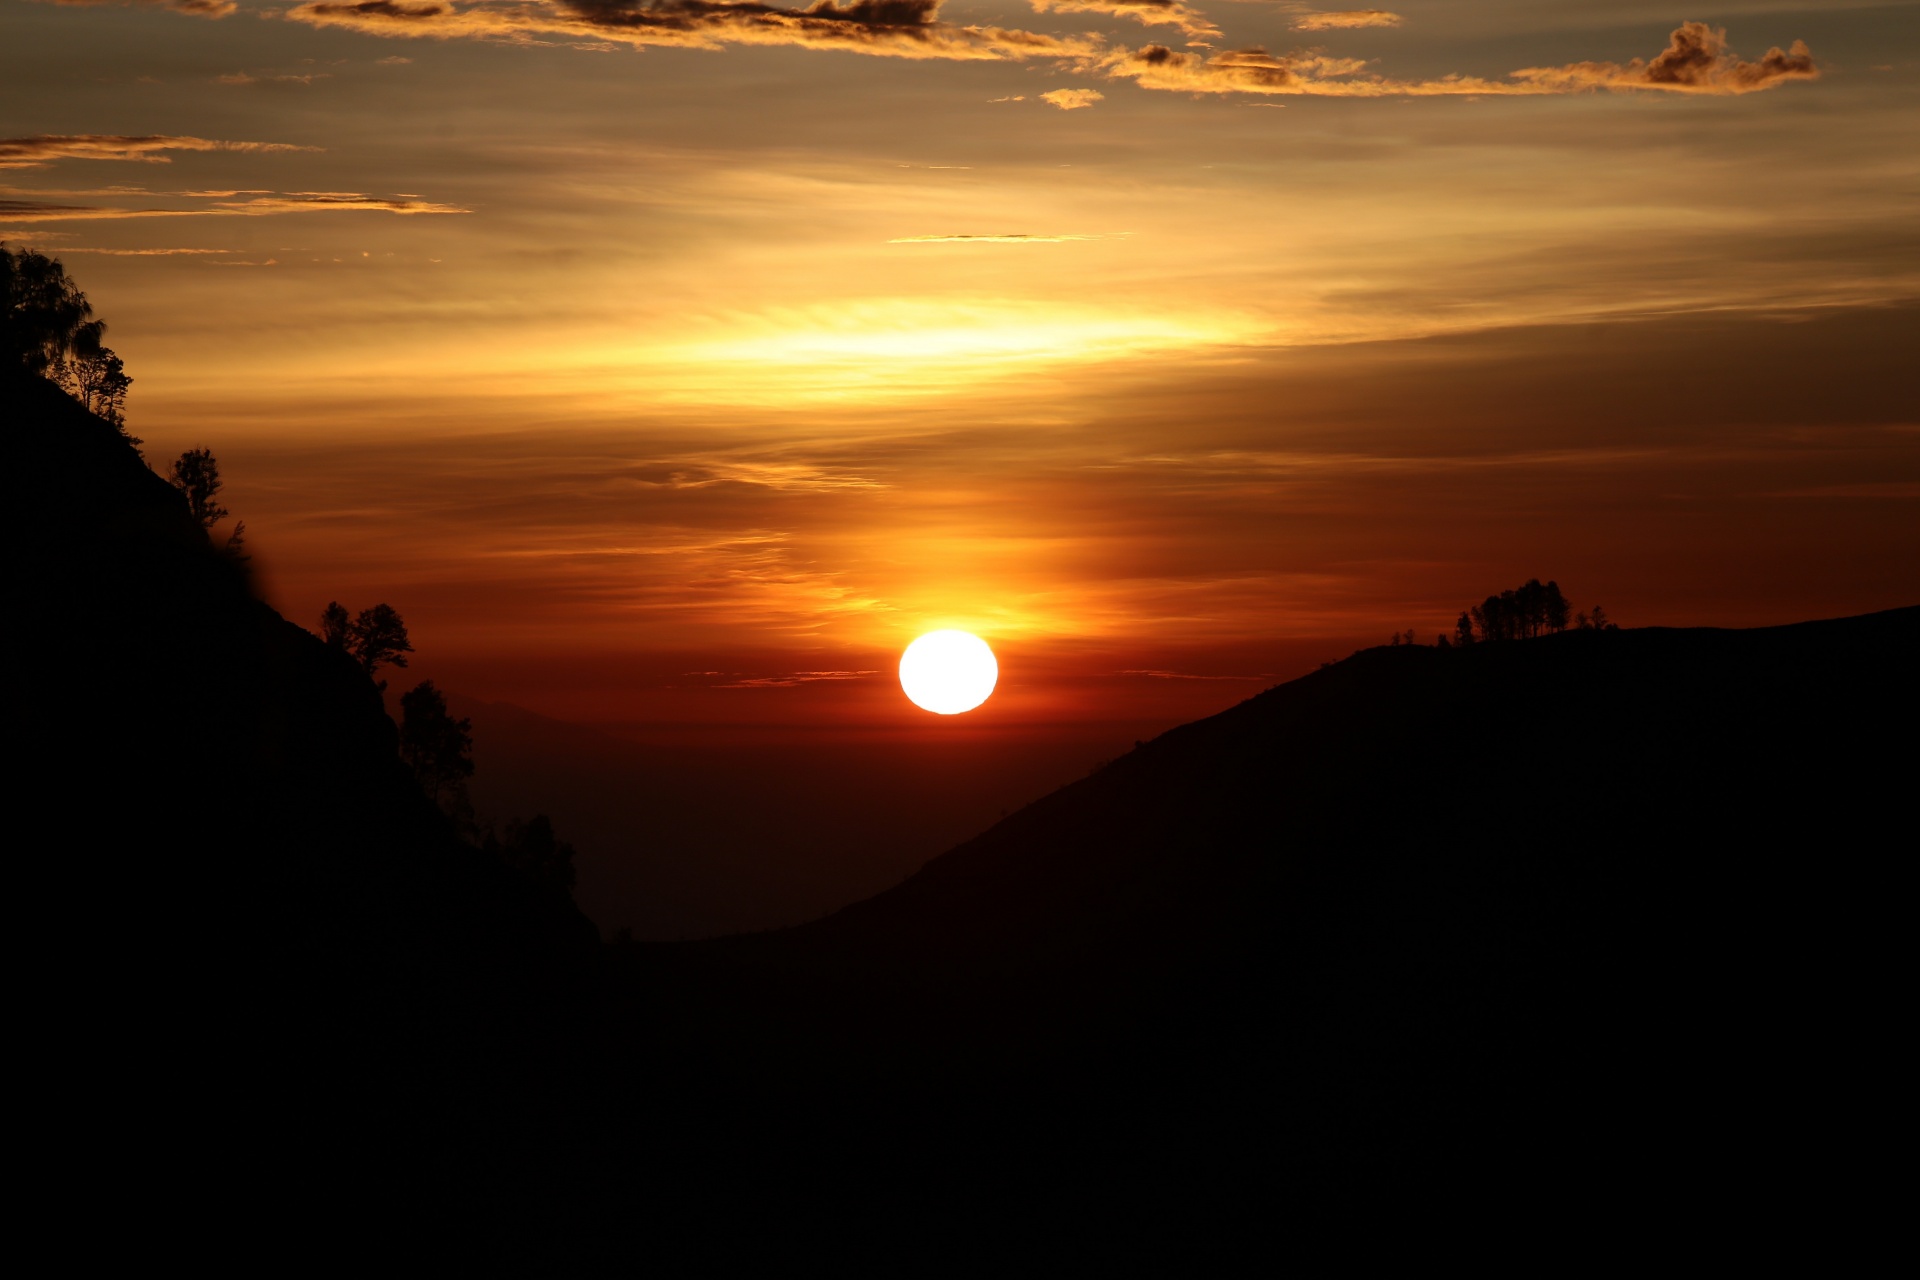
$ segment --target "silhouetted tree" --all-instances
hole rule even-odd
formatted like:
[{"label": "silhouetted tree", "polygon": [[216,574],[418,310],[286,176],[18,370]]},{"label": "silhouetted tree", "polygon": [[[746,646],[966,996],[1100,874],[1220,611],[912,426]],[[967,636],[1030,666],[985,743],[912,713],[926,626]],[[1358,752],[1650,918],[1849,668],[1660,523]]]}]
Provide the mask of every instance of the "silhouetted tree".
[{"label": "silhouetted tree", "polygon": [[208,529],[229,515],[229,511],[217,503],[216,496],[223,487],[217,462],[210,450],[202,447],[186,451],[171,466],[170,482],[186,496],[191,512],[203,527]]},{"label": "silhouetted tree", "polygon": [[[355,618],[337,601],[331,601],[320,616],[321,638],[329,647],[347,652],[371,678],[383,664],[403,668],[408,666],[406,654],[414,651],[403,619],[390,605],[383,603],[361,611]],[[384,690],[387,682],[379,680],[378,687]]]},{"label": "silhouetted tree", "polygon": [[[404,622],[398,613],[389,605],[382,603],[361,612],[349,626],[346,647],[371,678],[382,664],[405,669],[409,663],[405,655],[413,651]],[[377,681],[378,687],[384,690],[387,682]]]},{"label": "silhouetted tree", "polygon": [[338,601],[332,601],[321,614],[321,637],[329,647],[344,651],[348,648],[351,629],[350,617],[346,609]]},{"label": "silhouetted tree", "polygon": [[1475,640],[1492,641],[1530,638],[1567,629],[1571,607],[1555,581],[1542,585],[1538,579],[1531,579],[1521,587],[1490,596],[1462,616],[1456,636],[1462,644]]},{"label": "silhouetted tree", "polygon": [[244,567],[252,559],[244,549],[246,540],[245,533],[246,527],[244,521],[237,521],[222,547],[223,553],[236,563]]},{"label": "silhouetted tree", "polygon": [[489,831],[481,845],[505,864],[526,873],[539,882],[570,890],[575,884],[574,849],[570,844],[557,839],[547,815],[537,814],[526,822],[509,822],[500,837]]},{"label": "silhouetted tree", "polygon": [[449,713],[444,695],[429,681],[424,681],[401,696],[402,719],[399,733],[400,753],[427,795],[438,805],[444,797],[455,799],[473,773],[471,723],[467,718],[454,719]]},{"label": "silhouetted tree", "polygon": [[1584,612],[1578,615],[1575,621],[1576,628],[1582,630],[1619,630],[1617,625],[1608,620],[1605,610],[1596,604],[1590,615]]},{"label": "silhouetted tree", "polygon": [[60,263],[28,249],[9,250],[0,241],[0,344],[7,362],[35,375],[50,376],[72,350],[91,319],[91,308],[84,295],[66,275]]},{"label": "silhouetted tree", "polygon": [[[132,380],[125,372],[122,360],[109,349],[99,345],[96,338],[90,348],[70,358],[64,363],[65,377],[55,379],[65,385],[72,382],[67,388],[90,411],[121,429],[126,434],[124,409],[128,389]],[[142,442],[128,435],[129,440],[137,446]]]},{"label": "silhouetted tree", "polygon": [[27,249],[9,250],[0,241],[0,362],[52,380],[97,415],[115,425],[136,449],[141,441],[126,432],[124,409],[130,379],[122,362],[102,341],[106,323],[92,318],[91,306],[58,261]]},{"label": "silhouetted tree", "polygon": [[1454,634],[1454,644],[1459,645],[1471,645],[1476,639],[1474,620],[1468,611],[1463,611],[1459,616]]}]

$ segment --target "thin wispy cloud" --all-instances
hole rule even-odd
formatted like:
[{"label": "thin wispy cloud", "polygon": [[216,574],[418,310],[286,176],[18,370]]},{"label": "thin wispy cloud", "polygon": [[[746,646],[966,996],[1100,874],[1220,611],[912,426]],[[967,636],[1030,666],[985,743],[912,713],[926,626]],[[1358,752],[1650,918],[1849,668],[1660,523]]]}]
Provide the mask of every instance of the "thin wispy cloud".
[{"label": "thin wispy cloud", "polygon": [[445,0],[311,0],[285,11],[286,19],[315,26],[341,27],[379,36],[425,38],[478,38],[530,44],[553,43],[548,37],[616,44],[716,49],[731,45],[774,45],[836,50],[877,56],[929,60],[1019,61],[1035,58],[1083,58],[1096,53],[1098,41],[989,26],[953,24],[939,20],[940,0],[854,0],[844,5],[822,0],[800,10],[740,0],[526,0],[505,7],[471,3],[459,8]]},{"label": "thin wispy cloud", "polygon": [[1367,61],[1312,53],[1276,55],[1257,47],[1204,56],[1155,45],[1112,53],[1099,64],[1110,78],[1133,80],[1143,88],[1188,93],[1330,96],[1362,98],[1401,96],[1525,96],[1575,93],[1600,89],[1619,91],[1645,90],[1715,95],[1737,95],[1773,88],[1788,81],[1817,79],[1820,73],[1806,44],[1796,40],[1787,52],[1775,47],[1757,61],[1745,61],[1728,48],[1724,32],[1690,21],[1673,31],[1667,49],[1650,60],[1635,59],[1627,63],[1591,62],[1516,70],[1503,80],[1453,75],[1425,81],[1406,81],[1366,74]]},{"label": "thin wispy cloud", "polygon": [[214,78],[216,83],[231,86],[249,86],[261,84],[292,84],[309,85],[320,79],[330,78],[330,73],[282,74],[256,75],[245,72],[218,75]]},{"label": "thin wispy cloud", "polygon": [[230,249],[196,248],[112,248],[90,247],[64,247],[59,251],[64,254],[88,254],[135,257],[186,256],[203,256],[224,255],[236,252]]},{"label": "thin wispy cloud", "polygon": [[[793,687],[807,683],[857,680],[879,674],[878,670],[823,670],[819,671],[800,671],[780,675],[744,677],[715,687],[728,689]],[[689,673],[699,675],[711,675],[720,673]]]},{"label": "thin wispy cloud", "polygon": [[213,206],[216,211],[249,215],[330,211],[376,211],[408,216],[430,214],[465,214],[473,211],[460,206],[417,199],[381,198],[359,193],[331,192],[295,192],[279,195],[262,196],[243,201],[219,201]]},{"label": "thin wispy cloud", "polygon": [[40,135],[0,139],[0,169],[44,168],[60,158],[147,163],[171,163],[169,152],[317,152],[324,148],[294,144],[221,140],[179,135]]},{"label": "thin wispy cloud", "polygon": [[353,211],[382,212],[406,216],[432,214],[464,214],[472,211],[464,207],[428,201],[382,198],[358,193],[314,192],[263,195],[245,200],[220,200],[199,208],[120,208],[0,199],[0,219],[19,221],[98,221],[149,218],[224,216],[260,216],[301,213]]},{"label": "thin wispy cloud", "polygon": [[1302,13],[1291,23],[1294,30],[1313,31],[1397,27],[1405,21],[1401,15],[1384,10],[1368,9],[1362,10]]},{"label": "thin wispy cloud", "polygon": [[926,244],[949,243],[988,244],[1038,244],[1101,240],[1113,237],[1099,234],[1062,234],[1052,235],[1006,234],[972,235],[964,234],[926,235],[892,238],[887,243],[893,244]]},{"label": "thin wispy cloud", "polygon": [[1036,12],[1083,13],[1098,13],[1128,18],[1149,26],[1173,26],[1194,39],[1208,39],[1220,37],[1221,32],[1204,14],[1179,0],[1029,0]]},{"label": "thin wispy cloud", "polygon": [[55,4],[70,7],[101,7],[111,4],[167,9],[190,15],[218,19],[232,14],[238,7],[234,0],[50,0]]}]

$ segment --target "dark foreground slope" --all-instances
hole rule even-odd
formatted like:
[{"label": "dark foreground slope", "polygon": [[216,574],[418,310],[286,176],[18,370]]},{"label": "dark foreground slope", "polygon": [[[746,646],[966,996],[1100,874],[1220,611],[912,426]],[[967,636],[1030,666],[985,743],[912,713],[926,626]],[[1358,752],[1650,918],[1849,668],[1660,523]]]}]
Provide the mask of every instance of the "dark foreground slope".
[{"label": "dark foreground slope", "polygon": [[987,1188],[1020,1203],[1194,1207],[1259,1215],[1275,1190],[1380,1189],[1658,1201],[1734,1194],[1780,1205],[1843,1185],[1864,1204],[1879,1192],[1861,1180],[1862,1135],[1885,1123],[1893,1078],[1888,1010],[1902,1004],[1907,865],[1911,858],[1920,609],[1755,631],[1644,629],[1451,650],[1373,649],[1148,744],[935,861],[899,888],[800,930],[627,953],[629,976],[680,1040],[711,1046],[707,1069],[770,1109],[752,1122],[792,1142],[791,1186],[837,1142],[865,1169],[916,1170],[919,1189]]},{"label": "dark foreground slope", "polygon": [[445,1154],[400,1135],[436,1131],[508,1080],[558,1073],[597,971],[598,937],[565,896],[530,885],[460,842],[397,759],[394,727],[372,682],[348,659],[252,597],[242,568],[212,547],[178,495],[114,431],[42,379],[0,382],[0,427],[17,477],[8,532],[15,694],[12,724],[18,927],[34,960],[28,995],[46,1021],[31,1040],[64,1135],[58,1158],[96,1168],[109,1147],[118,1172],[155,1192],[175,1177],[227,1168],[220,1195],[278,1194],[369,1138],[392,1137],[398,1158],[354,1158],[356,1190],[390,1178],[408,1181]]},{"label": "dark foreground slope", "polygon": [[797,1215],[849,1232],[940,1216],[944,1241],[1061,1224],[1115,1242],[1148,1227],[1201,1235],[1288,1233],[1314,1195],[1464,1199],[1495,1216],[1543,1196],[1605,1223],[1708,1218],[1707,1201],[1736,1201],[1747,1217],[1802,1221],[1817,1200],[1870,1217],[1888,1195],[1875,1155],[1898,1136],[1895,1034],[1904,1017],[1920,609],[1768,630],[1587,633],[1463,650],[1373,649],[1157,740],[1020,812],[891,891],[808,927],[708,943],[599,949],[577,911],[463,846],[402,772],[376,691],[348,661],[269,611],[113,431],[40,382],[0,387],[8,449],[26,478],[13,501],[16,915],[34,1024],[18,1039],[40,1071],[30,1096],[57,1136],[37,1168],[114,1206],[144,1198],[196,1231],[205,1214],[292,1207],[351,1237],[375,1204],[485,1208],[490,1223],[568,1238],[617,1236],[643,1262],[663,1224],[715,1223],[736,1236]]}]

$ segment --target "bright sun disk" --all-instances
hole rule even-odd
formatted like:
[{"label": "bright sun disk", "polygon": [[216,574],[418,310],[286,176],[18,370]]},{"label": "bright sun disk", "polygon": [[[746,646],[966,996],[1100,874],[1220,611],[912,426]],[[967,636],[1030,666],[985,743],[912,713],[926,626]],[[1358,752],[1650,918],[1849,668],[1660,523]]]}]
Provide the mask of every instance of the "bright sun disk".
[{"label": "bright sun disk", "polygon": [[989,646],[978,637],[960,630],[939,630],[923,635],[911,643],[902,655],[899,671],[902,688],[910,700],[921,708],[942,715],[962,714],[979,706],[991,695],[997,681],[998,664]]}]

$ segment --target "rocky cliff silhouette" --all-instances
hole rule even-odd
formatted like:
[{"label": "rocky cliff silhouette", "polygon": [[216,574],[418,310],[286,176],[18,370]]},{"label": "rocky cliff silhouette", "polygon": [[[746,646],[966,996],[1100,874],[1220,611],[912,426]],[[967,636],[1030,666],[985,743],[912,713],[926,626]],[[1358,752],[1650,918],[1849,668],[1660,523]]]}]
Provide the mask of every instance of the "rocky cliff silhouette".
[{"label": "rocky cliff silhouette", "polygon": [[271,612],[116,433],[45,383],[3,386],[12,456],[26,463],[14,506],[25,823],[37,866],[47,1059],[72,1114],[165,1151],[189,1142],[310,1188],[336,1167],[411,1203],[512,1200],[520,1219],[593,1227],[645,1213],[756,1221],[774,1213],[936,1212],[974,1222],[1204,1223],[1225,1231],[1318,1197],[1402,1193],[1699,1208],[1703,1186],[1759,1212],[1837,1194],[1873,1201],[1862,1155],[1891,1112],[1912,820],[1920,608],[1782,628],[1581,633],[1462,649],[1372,649],[1151,742],[1012,816],[888,892],[803,928],[704,942],[602,948],[565,897],[532,886],[463,845],[405,774],[375,689],[349,661]]}]

